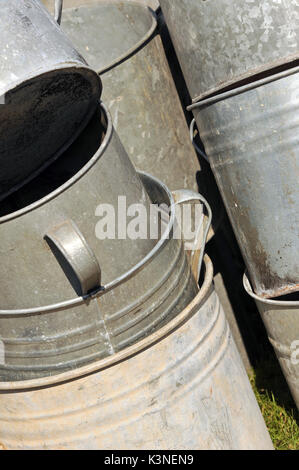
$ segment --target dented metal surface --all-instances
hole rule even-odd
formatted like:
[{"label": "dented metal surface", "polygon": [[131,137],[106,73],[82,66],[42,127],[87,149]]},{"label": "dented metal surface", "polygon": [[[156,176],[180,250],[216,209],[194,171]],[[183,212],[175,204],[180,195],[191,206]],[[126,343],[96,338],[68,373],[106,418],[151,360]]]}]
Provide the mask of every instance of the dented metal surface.
[{"label": "dented metal surface", "polygon": [[160,37],[157,33],[157,22],[153,14],[146,7],[134,2],[98,1],[91,5],[65,10],[62,22],[63,30],[92,67],[99,72],[103,85],[103,98],[109,107],[112,115],[115,127],[130,158],[137,167],[159,177],[172,191],[179,187],[197,190],[196,174],[201,169],[196,155],[188,138],[188,131],[184,115],[165,55]]},{"label": "dented metal surface", "polygon": [[[0,366],[0,376],[2,381],[21,380],[61,373],[113,354],[138,341],[161,326],[182,310],[196,294],[198,290],[182,240],[174,239],[173,232],[175,217],[174,212],[166,226],[167,238],[134,240],[128,237],[102,240],[96,237],[97,207],[99,203],[112,204],[117,214],[117,195],[127,196],[127,205],[134,203],[142,204],[149,217],[149,195],[156,204],[165,204],[174,210],[174,203],[171,195],[165,186],[145,174],[138,176],[118,140],[110,121],[105,140],[90,162],[64,186],[37,203],[31,209],[26,207],[21,214],[11,214],[0,220],[1,246],[1,283],[0,338],[4,346],[5,360]],[[45,233],[55,248],[52,253],[44,239]],[[78,292],[76,288],[79,281],[83,292]],[[90,134],[85,136],[91,146]]]},{"label": "dented metal surface", "polygon": [[220,90],[239,81],[250,78],[255,75],[293,61],[299,58],[299,33],[298,29],[299,15],[299,0],[293,0],[195,0],[160,0],[161,5],[192,99],[196,101]]},{"label": "dented metal surface", "polygon": [[256,303],[268,333],[269,340],[274,349],[296,404],[299,410],[299,300],[281,300],[265,299],[255,295],[250,284],[249,278],[245,275],[243,281],[246,292],[254,299]]},{"label": "dented metal surface", "polygon": [[0,200],[32,178],[63,152],[79,134],[92,116],[101,93],[101,85],[99,77],[86,63],[39,0],[2,0],[1,5],[0,28],[0,39],[1,43],[0,62]]},{"label": "dented metal surface", "polygon": [[272,298],[299,290],[299,265],[298,261],[299,243],[299,138],[298,134],[299,84],[298,67],[258,82],[210,98],[188,107],[193,111],[213,171],[222,195],[250,275],[254,291],[260,296]]},{"label": "dented metal surface", "polygon": [[180,314],[158,331],[132,347],[100,362],[59,376],[18,383],[0,383],[0,440],[7,449],[138,449],[273,449],[272,443],[231,335],[221,306],[212,286],[213,270],[211,261],[206,257],[205,279],[200,291],[194,299]]}]

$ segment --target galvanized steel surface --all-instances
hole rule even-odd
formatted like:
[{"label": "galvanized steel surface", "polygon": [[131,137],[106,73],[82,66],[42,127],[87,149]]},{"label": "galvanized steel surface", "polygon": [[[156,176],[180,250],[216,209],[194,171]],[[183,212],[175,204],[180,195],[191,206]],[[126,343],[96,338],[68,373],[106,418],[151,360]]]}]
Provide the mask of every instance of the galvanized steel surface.
[{"label": "galvanized steel surface", "polygon": [[103,83],[103,98],[110,108],[115,127],[129,156],[137,168],[144,170],[162,179],[173,191],[179,187],[197,190],[196,175],[201,169],[196,155],[188,138],[188,131],[184,115],[165,55],[160,36],[156,35],[157,25],[155,17],[148,9],[135,2],[110,2],[98,0],[91,5],[64,11],[62,26],[64,31],[93,68],[99,72]]},{"label": "galvanized steel surface", "polygon": [[254,299],[256,303],[268,333],[270,341],[275,351],[295,401],[299,410],[299,363],[298,359],[299,343],[299,300],[295,301],[284,301],[264,299],[254,294],[251,287],[249,280],[245,274],[243,282],[245,289],[250,296]]},{"label": "galvanized steel surface", "polygon": [[184,449],[273,449],[272,444],[245,372],[232,339],[219,301],[212,287],[213,269],[210,260],[206,257],[206,271],[204,284],[195,299],[173,320],[157,332],[131,348],[96,364],[55,377],[20,383],[0,383],[0,429],[1,443],[8,449]]},{"label": "galvanized steel surface", "polygon": [[[174,205],[171,195],[163,185],[147,175],[142,175],[143,187],[110,127],[107,138],[111,139],[101,157],[87,172],[68,189],[69,193],[61,192],[46,204],[39,203],[34,210],[0,226],[3,238],[2,269],[2,295],[0,317],[1,340],[5,349],[5,364],[0,366],[1,381],[22,380],[61,373],[110,355],[134,343],[158,328],[182,310],[196,294],[198,289],[189,264],[182,240],[173,240],[172,235],[174,216],[169,224],[170,238],[158,242],[151,240],[97,240],[95,234],[95,208],[100,200],[113,202],[116,194],[126,187],[126,195],[147,205],[147,192],[158,204]],[[45,231],[80,279],[82,286],[89,285],[80,295],[93,288],[96,293],[61,305],[46,306],[46,300],[52,304],[55,300],[61,302],[74,296],[71,286],[42,237]],[[81,200],[80,183],[89,188],[89,196]],[[100,261],[103,283],[99,292],[100,275],[95,255]],[[26,311],[4,310],[6,304],[7,308],[28,307]],[[18,237],[23,241],[24,253],[22,248],[18,249]],[[9,274],[4,281],[5,266],[9,267]],[[112,180],[111,165],[117,181]],[[125,274],[132,266],[134,272]],[[68,204],[68,198],[72,198],[72,205]],[[83,232],[77,232],[77,224]],[[19,286],[17,293],[15,289],[16,282]],[[74,220],[76,225],[70,223],[69,219]],[[53,225],[54,230],[45,230]],[[124,273],[124,280],[118,277]],[[93,278],[94,285],[89,284]]]},{"label": "galvanized steel surface", "polygon": [[[64,0],[64,8],[81,7],[79,6],[86,5],[90,5],[94,4],[98,2],[98,0]],[[139,3],[139,4],[144,6],[148,6],[154,10],[156,10],[159,6],[159,1],[157,0],[126,0],[126,2],[130,2]],[[49,11],[53,11],[53,0],[42,0],[42,1],[49,10]],[[106,0],[107,3],[111,3],[115,0]]]},{"label": "galvanized steel surface", "polygon": [[4,102],[0,107],[0,199],[21,186],[66,149],[86,125],[95,109],[101,90],[100,79],[77,52],[39,0],[1,0],[0,41],[2,45],[0,53],[0,94]]},{"label": "galvanized steel surface", "polygon": [[250,78],[259,73],[287,63],[299,58],[299,0],[212,0],[208,1],[200,0],[159,0],[192,98],[195,101],[246,78]]},{"label": "galvanized steel surface", "polygon": [[299,241],[299,187],[298,183],[299,171],[299,137],[298,133],[299,81],[298,68],[294,68],[265,80],[208,99],[191,106],[193,110],[203,142],[232,223],[251,278],[254,290],[260,296],[272,298],[299,290],[299,265],[298,261]]}]

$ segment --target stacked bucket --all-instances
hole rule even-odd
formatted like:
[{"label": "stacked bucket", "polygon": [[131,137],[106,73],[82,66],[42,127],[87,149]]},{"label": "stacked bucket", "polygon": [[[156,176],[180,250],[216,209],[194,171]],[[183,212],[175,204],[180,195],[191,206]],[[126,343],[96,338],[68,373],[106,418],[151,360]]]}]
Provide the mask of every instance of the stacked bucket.
[{"label": "stacked bucket", "polygon": [[209,160],[231,221],[248,270],[244,278],[245,289],[256,302],[295,401],[299,407],[299,368],[297,355],[299,340],[299,262],[298,258],[299,246],[299,139],[298,135],[299,79],[298,69],[299,47],[298,29],[299,15],[299,1],[247,0],[234,1],[160,0],[161,5],[192,99],[188,110],[192,110]]},{"label": "stacked bucket", "polygon": [[[157,29],[156,18],[152,11],[134,2],[97,1],[63,12],[62,30],[56,23],[61,18],[62,2],[56,1],[55,22],[39,0],[4,0],[1,12],[6,48],[0,55],[1,90],[5,100],[0,108],[1,162],[0,272],[1,288],[0,337],[4,355],[0,365],[0,449],[272,449],[272,444],[213,285],[213,265],[203,251],[210,233],[211,211],[206,200],[196,192],[196,172],[200,171]],[[131,238],[119,233],[114,237],[99,238],[96,227],[104,205],[119,211],[119,198],[126,196],[126,206],[142,206],[149,215],[153,203],[170,208],[156,216],[158,238]],[[206,213],[203,226],[196,229],[195,249],[186,252],[183,238],[175,237],[177,207],[185,203],[201,204]]]}]

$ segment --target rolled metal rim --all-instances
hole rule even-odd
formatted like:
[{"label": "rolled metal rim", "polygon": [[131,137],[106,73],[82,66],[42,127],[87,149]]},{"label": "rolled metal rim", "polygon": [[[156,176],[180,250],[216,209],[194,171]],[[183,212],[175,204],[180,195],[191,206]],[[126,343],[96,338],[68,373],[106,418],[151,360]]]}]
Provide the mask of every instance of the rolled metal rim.
[{"label": "rolled metal rim", "polygon": [[299,301],[286,301],[267,299],[259,296],[254,293],[250,282],[247,273],[245,273],[243,277],[243,285],[248,295],[250,295],[254,300],[262,303],[266,305],[280,307],[299,307]]},{"label": "rolled metal rim", "polygon": [[234,87],[238,88],[238,83],[243,81],[247,79],[253,79],[254,83],[256,76],[260,75],[263,73],[268,72],[279,67],[288,66],[292,67],[292,64],[297,62],[299,55],[299,51],[280,60],[268,63],[253,70],[249,70],[248,73],[243,74],[239,75],[234,79],[228,80],[222,83],[222,84],[196,96],[192,100],[192,102],[195,103],[217,93],[221,93],[221,91],[229,87],[236,86]]},{"label": "rolled metal rim", "polygon": [[[105,1],[99,1],[98,3],[94,4],[110,6],[114,5],[117,6],[121,6],[125,3],[129,5],[134,5],[138,7],[146,13],[151,14],[152,18],[152,24],[150,28],[144,36],[131,48],[108,65],[96,71],[99,75],[103,74],[124,62],[133,55],[137,52],[150,40],[155,36],[157,29],[158,25],[155,14],[150,8],[145,6],[141,4],[136,1],[131,1],[129,2],[125,1],[113,0],[109,2]],[[83,5],[79,7],[66,9],[65,11],[70,11],[75,10],[79,8],[89,8],[94,5],[91,5]]]},{"label": "rolled metal rim", "polygon": [[237,88],[230,90],[226,92],[215,95],[206,99],[202,99],[197,101],[193,99],[193,104],[189,105],[187,108],[188,111],[192,111],[199,108],[209,105],[214,104],[218,102],[246,92],[265,85],[278,80],[295,74],[299,72],[299,66],[287,70],[267,77],[263,79],[258,80]]},{"label": "rolled metal rim", "polygon": [[100,297],[104,295],[117,287],[133,277],[139,272],[156,257],[167,241],[170,234],[173,228],[175,220],[175,203],[172,194],[164,183],[163,183],[156,178],[144,172],[137,172],[140,176],[154,181],[165,191],[168,196],[171,210],[170,213],[170,219],[168,224],[160,239],[152,250],[138,263],[128,271],[116,279],[85,296],[79,296],[73,299],[65,301],[55,304],[46,306],[27,309],[11,310],[0,310],[0,316],[19,316],[50,313],[50,312],[68,309],[82,304],[89,300]]},{"label": "rolled metal rim", "polygon": [[100,107],[104,112],[107,119],[107,128],[105,136],[99,148],[93,156],[86,165],[81,168],[77,174],[76,174],[60,187],[43,198],[25,207],[20,210],[13,212],[0,218],[0,224],[8,222],[24,215],[44,205],[50,201],[57,197],[65,191],[72,186],[86,174],[97,162],[101,157],[105,151],[112,137],[114,131],[113,127],[112,118],[108,109],[103,103],[104,102],[99,102]]},{"label": "rolled metal rim", "polygon": [[[71,146],[87,125],[96,109],[97,100],[94,105],[89,108],[87,113],[83,116],[81,121],[74,132],[71,137],[67,139],[65,143],[40,166],[28,176],[8,190],[1,194],[0,201],[18,190],[31,181],[48,167]],[[98,79],[99,89],[99,96],[101,96],[102,88],[102,83],[100,77],[89,66],[85,66],[73,64],[70,68],[70,64],[61,64],[53,70],[42,71],[40,74],[29,77],[24,81],[16,83],[7,91],[12,91],[20,86],[29,82],[34,79],[40,78],[51,73],[61,69],[65,69],[68,71],[74,70],[81,71],[79,70],[91,72],[91,77]],[[2,220],[9,216],[0,218],[0,225]],[[92,85],[94,88],[96,81]],[[16,212],[11,214],[12,216],[18,212]]]},{"label": "rolled metal rim", "polygon": [[78,379],[104,370],[124,361],[150,347],[163,339],[181,326],[191,317],[196,313],[208,295],[213,281],[213,265],[209,257],[205,254],[205,277],[201,288],[199,292],[190,304],[178,315],[172,320],[156,332],[137,343],[112,356],[106,358],[92,364],[54,376],[45,377],[45,378],[15,382],[0,382],[0,390],[5,391],[21,391],[31,389],[36,389],[60,384]]}]

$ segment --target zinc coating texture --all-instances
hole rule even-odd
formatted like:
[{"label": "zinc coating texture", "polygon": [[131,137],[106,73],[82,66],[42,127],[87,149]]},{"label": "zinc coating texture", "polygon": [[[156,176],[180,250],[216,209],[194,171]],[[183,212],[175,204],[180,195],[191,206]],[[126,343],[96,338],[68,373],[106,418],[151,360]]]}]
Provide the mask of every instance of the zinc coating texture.
[{"label": "zinc coating texture", "polygon": [[229,330],[221,305],[212,285],[213,269],[211,261],[205,257],[205,279],[199,293],[182,312],[158,331],[137,344],[106,360],[55,377],[18,383],[0,383],[0,433],[2,446],[9,449],[103,449],[107,450],[150,449],[192,450],[197,449],[274,449],[245,371]]},{"label": "zinc coating texture", "polygon": [[258,74],[292,62],[299,58],[299,0],[160,0],[161,7],[191,96],[194,102],[230,86],[234,86],[239,82],[246,79],[253,80]]}]

